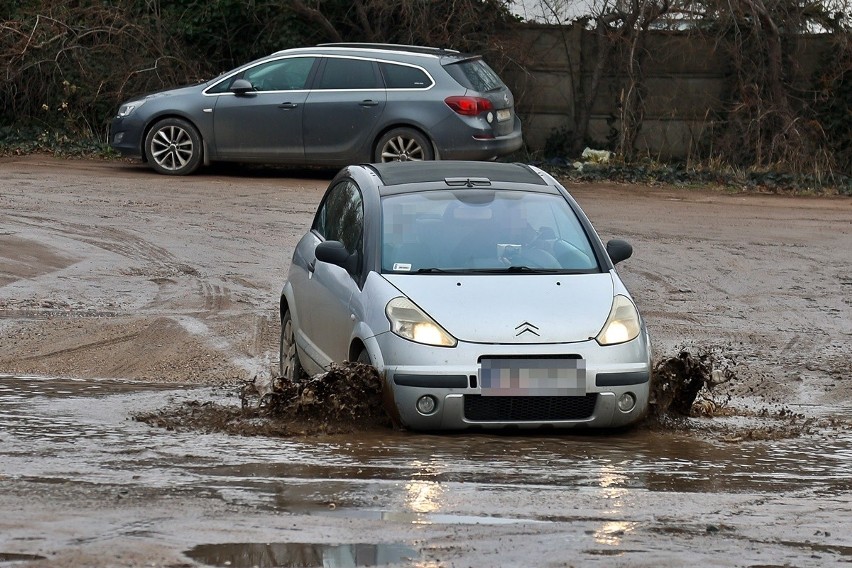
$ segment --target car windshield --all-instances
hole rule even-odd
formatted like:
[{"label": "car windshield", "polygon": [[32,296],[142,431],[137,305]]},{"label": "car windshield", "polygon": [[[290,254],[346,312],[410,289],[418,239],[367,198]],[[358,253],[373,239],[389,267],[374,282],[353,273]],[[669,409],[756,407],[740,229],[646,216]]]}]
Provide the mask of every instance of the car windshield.
[{"label": "car windshield", "polygon": [[418,273],[437,274],[451,272],[486,273],[600,272],[599,266],[588,237],[574,212],[564,198],[559,195],[495,189],[460,189],[391,195],[382,199],[382,272],[387,273]]}]

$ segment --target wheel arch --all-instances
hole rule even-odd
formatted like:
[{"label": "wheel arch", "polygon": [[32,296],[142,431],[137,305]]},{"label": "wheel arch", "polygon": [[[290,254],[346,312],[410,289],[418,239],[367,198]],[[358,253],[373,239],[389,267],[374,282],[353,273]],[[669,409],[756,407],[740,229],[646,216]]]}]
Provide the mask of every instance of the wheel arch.
[{"label": "wheel arch", "polygon": [[375,154],[376,148],[379,141],[382,137],[390,131],[399,128],[408,128],[416,131],[427,139],[431,147],[435,161],[440,159],[438,147],[432,137],[428,133],[425,128],[415,123],[403,122],[396,122],[385,126],[377,132],[372,141],[370,147],[370,161],[372,161]]},{"label": "wheel arch", "polygon": [[356,337],[350,343],[348,355],[346,360],[353,361],[357,361],[361,351],[368,351],[365,344],[360,338]]}]

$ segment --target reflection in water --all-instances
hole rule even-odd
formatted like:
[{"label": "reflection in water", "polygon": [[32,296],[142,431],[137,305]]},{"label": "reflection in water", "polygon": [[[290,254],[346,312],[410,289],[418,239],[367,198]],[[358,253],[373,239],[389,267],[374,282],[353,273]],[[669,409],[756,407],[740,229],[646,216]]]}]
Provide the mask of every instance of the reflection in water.
[{"label": "reflection in water", "polygon": [[[627,479],[624,472],[613,466],[603,466],[599,475],[600,495],[609,506],[604,512],[617,518],[626,516],[629,512],[625,510],[625,500],[630,490],[625,487]],[[600,528],[595,531],[593,537],[598,544],[613,546],[620,546],[623,535],[634,528],[637,523],[621,521],[609,521],[602,523]]]},{"label": "reflection in water", "polygon": [[416,559],[418,555],[414,549],[399,543],[381,544],[343,544],[337,545],[325,544],[289,543],[227,543],[198,545],[184,553],[194,560],[211,566],[237,568],[251,568],[296,567],[311,568],[316,567],[329,568],[374,567]]},{"label": "reflection in water", "polygon": [[619,546],[625,533],[632,531],[639,524],[635,522],[615,521],[603,523],[601,527],[593,533],[594,539],[599,544],[611,546]]},{"label": "reflection in water", "polygon": [[408,510],[417,513],[433,513],[438,512],[441,508],[440,500],[444,490],[440,484],[435,482],[411,481],[406,484],[407,495],[406,502]]}]

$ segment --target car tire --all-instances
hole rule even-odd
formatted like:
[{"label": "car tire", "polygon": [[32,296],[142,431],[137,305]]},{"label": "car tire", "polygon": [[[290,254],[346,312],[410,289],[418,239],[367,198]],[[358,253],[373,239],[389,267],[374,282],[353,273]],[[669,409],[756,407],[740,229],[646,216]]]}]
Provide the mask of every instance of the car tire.
[{"label": "car tire", "polygon": [[152,168],[159,173],[167,175],[188,175],[197,170],[202,161],[202,144],[201,137],[197,129],[187,121],[179,118],[166,118],[154,124],[145,138],[145,150],[147,161]]},{"label": "car tire", "polygon": [[306,374],[300,363],[296,347],[291,314],[288,308],[283,313],[281,320],[281,329],[279,345],[279,376],[291,382],[300,382],[306,378]]},{"label": "car tire", "polygon": [[374,163],[401,161],[413,161],[434,160],[434,153],[431,143],[425,135],[411,128],[396,128],[385,133],[378,141],[374,150]]}]

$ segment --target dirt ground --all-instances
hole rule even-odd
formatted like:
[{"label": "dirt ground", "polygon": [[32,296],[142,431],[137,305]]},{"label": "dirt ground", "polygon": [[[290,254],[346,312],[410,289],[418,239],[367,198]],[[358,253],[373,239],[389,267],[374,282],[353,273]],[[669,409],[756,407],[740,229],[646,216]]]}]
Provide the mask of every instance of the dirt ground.
[{"label": "dirt ground", "polygon": [[[278,300],[294,244],[306,229],[333,172],[252,168],[216,168],[191,177],[165,178],[138,164],[28,156],[0,158],[0,375],[90,379],[113,378],[165,383],[211,385],[272,376],[278,362]],[[608,184],[573,184],[569,187],[604,239],[623,238],[634,244],[634,256],[617,267],[646,319],[658,361],[686,351],[716,354],[735,368],[735,378],[718,389],[714,400],[744,412],[848,417],[852,405],[852,199],[839,197],[798,197],[725,191]],[[29,509],[28,522],[51,515],[50,496],[31,500],[13,485],[0,508]],[[175,565],[169,554],[128,548],[124,560],[101,565]],[[99,510],[77,487],[67,497],[91,515]],[[89,565],[94,558],[65,553],[65,565]],[[128,516],[145,503],[144,494],[124,509]],[[200,516],[205,508],[228,509],[202,500],[197,509]],[[164,519],[175,512],[159,503]],[[0,562],[16,560],[14,556],[0,553]]]},{"label": "dirt ground", "polygon": [[[182,178],[165,178],[138,164],[29,157],[0,158],[0,373],[73,377],[114,377],[155,381],[202,383],[270,374],[277,363],[278,299],[295,242],[305,229],[332,173],[267,169],[222,169]],[[604,184],[568,186],[604,238],[625,238],[634,245],[634,256],[618,267],[648,323],[657,358],[675,355],[680,344],[704,350],[718,349],[738,361],[738,395],[769,403],[799,405],[848,404],[852,399],[852,273],[852,198],[783,196]]]}]

